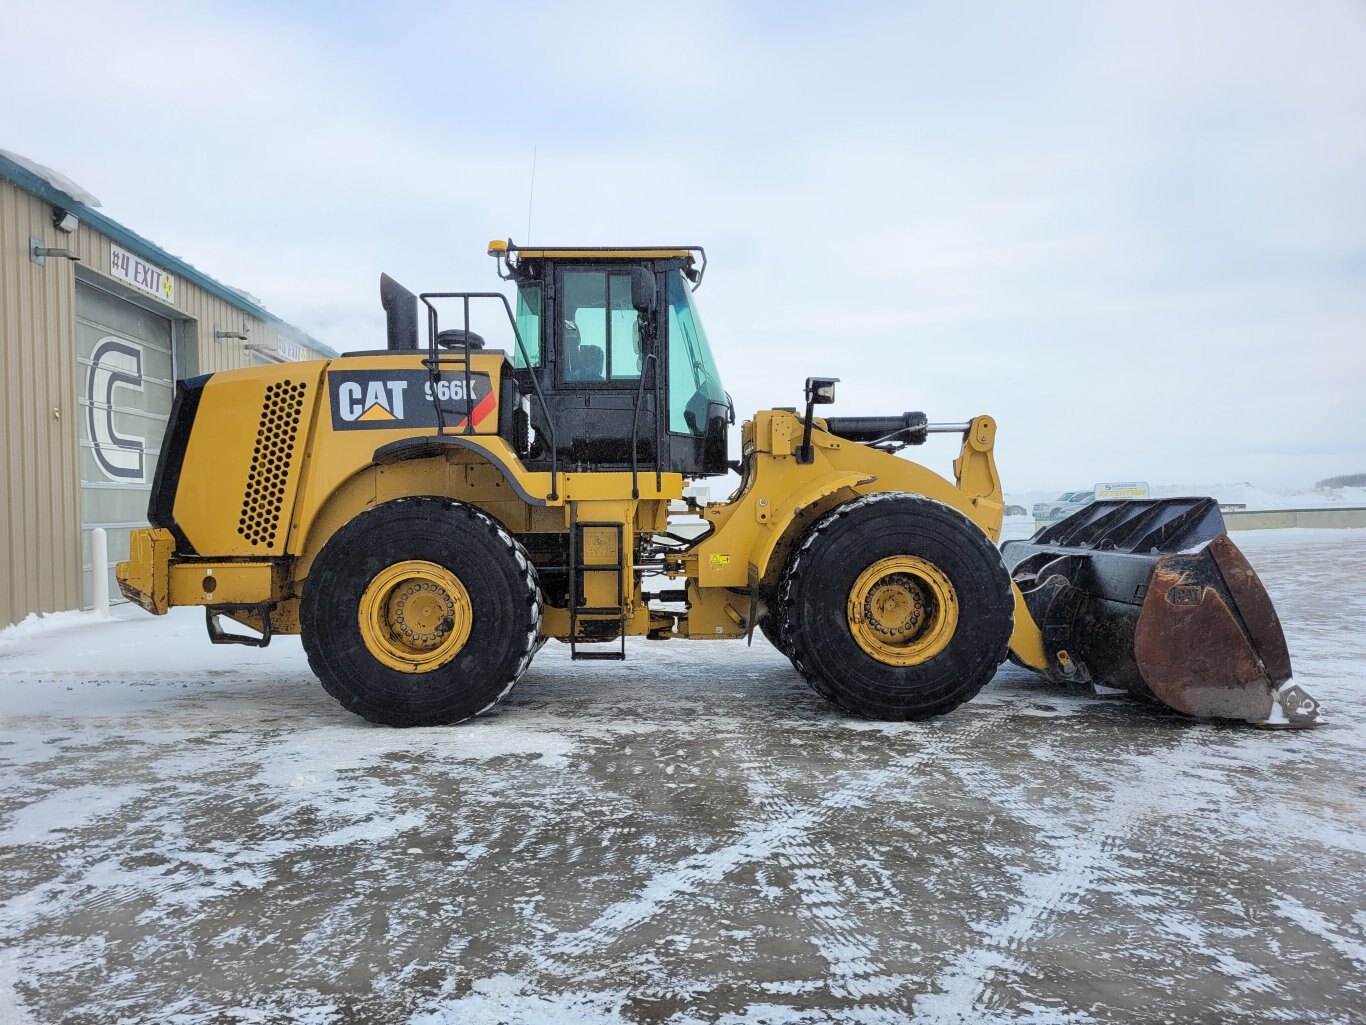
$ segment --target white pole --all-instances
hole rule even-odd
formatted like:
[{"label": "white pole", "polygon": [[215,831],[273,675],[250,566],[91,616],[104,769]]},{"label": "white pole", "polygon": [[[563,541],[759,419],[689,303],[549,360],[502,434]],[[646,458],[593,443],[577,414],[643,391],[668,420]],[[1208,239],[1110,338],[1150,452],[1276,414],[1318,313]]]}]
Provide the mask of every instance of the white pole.
[{"label": "white pole", "polygon": [[106,530],[96,526],[91,533],[91,547],[92,599],[93,610],[103,618],[109,618],[108,561]]}]

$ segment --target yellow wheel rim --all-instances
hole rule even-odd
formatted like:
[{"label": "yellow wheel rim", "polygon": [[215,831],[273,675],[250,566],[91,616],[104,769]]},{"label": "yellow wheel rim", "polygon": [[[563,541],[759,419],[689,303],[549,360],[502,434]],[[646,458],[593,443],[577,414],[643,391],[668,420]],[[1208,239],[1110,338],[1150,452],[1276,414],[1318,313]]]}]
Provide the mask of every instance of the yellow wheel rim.
[{"label": "yellow wheel rim", "polygon": [[461,650],[469,638],[472,624],[472,609],[468,592],[454,573],[433,562],[413,560],[391,565],[374,577],[361,597],[358,614],[360,630],[367,648],[374,657],[391,668],[410,673],[427,672],[445,664]]},{"label": "yellow wheel rim", "polygon": [[958,603],[955,589],[946,574],[933,564],[917,556],[899,555],[878,560],[862,572],[850,590],[847,612],[851,633],[861,648],[878,661],[895,666],[909,666],[923,663],[943,651],[955,632],[958,620]]}]

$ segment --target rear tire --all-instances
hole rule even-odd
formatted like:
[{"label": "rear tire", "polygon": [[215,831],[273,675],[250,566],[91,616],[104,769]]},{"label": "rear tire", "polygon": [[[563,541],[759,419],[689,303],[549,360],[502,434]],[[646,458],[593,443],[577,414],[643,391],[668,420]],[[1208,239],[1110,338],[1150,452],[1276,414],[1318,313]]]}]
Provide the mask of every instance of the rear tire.
[{"label": "rear tire", "polygon": [[830,512],[813,526],[792,558],[781,584],[781,605],[786,611],[782,636],[792,646],[792,661],[815,690],[850,713],[881,720],[922,720],[943,714],[975,696],[992,677],[1006,656],[1013,627],[1014,604],[1009,575],[998,551],[980,528],[955,509],[923,496],[884,492],[855,500]]},{"label": "rear tire", "polygon": [[302,640],[311,666],[326,690],[350,711],[374,723],[401,727],[452,724],[482,713],[502,698],[524,673],[538,647],[542,601],[536,573],[520,544],[494,520],[475,508],[443,498],[415,497],[395,500],[362,513],[340,529],[325,545],[305,582],[301,606]]}]

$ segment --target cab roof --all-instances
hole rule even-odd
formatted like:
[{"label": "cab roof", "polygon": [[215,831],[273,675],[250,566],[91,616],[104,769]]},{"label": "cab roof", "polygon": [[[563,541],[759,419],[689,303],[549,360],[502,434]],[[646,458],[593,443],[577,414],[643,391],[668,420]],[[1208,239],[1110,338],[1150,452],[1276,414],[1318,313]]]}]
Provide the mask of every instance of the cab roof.
[{"label": "cab roof", "polygon": [[509,240],[493,240],[488,243],[488,254],[503,262],[511,274],[522,261],[533,261],[545,259],[597,261],[610,260],[679,260],[684,274],[693,284],[694,290],[699,286],[707,264],[705,251],[702,246],[690,245],[662,246],[536,246],[519,246]]},{"label": "cab roof", "polygon": [[488,254],[497,257],[514,255],[519,259],[575,259],[592,260],[615,259],[692,259],[694,252],[706,260],[701,246],[688,245],[666,246],[609,246],[603,247],[581,246],[517,246],[510,240],[493,240],[488,243]]}]

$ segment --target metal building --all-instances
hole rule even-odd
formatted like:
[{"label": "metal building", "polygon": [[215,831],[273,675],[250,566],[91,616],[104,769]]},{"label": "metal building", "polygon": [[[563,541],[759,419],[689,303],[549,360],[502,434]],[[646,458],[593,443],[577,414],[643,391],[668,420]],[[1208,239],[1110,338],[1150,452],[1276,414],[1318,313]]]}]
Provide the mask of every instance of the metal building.
[{"label": "metal building", "polygon": [[99,202],[61,175],[13,153],[0,151],[0,436],[0,628],[33,613],[86,607],[91,593],[89,532],[98,525],[107,528],[111,563],[127,557],[128,529],[143,525],[175,379],[260,363],[335,357],[336,353],[262,308],[252,297],[217,281],[98,211]]}]

